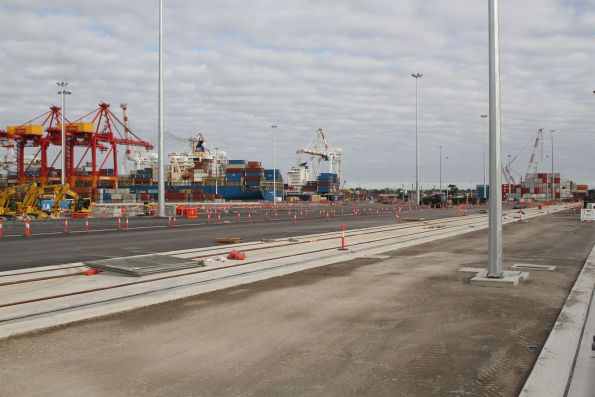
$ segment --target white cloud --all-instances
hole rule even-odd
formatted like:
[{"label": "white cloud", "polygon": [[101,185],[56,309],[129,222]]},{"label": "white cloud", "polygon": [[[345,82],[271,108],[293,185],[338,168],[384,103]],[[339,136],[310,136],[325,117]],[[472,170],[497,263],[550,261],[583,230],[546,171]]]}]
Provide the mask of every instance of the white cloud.
[{"label": "white cloud", "polygon": [[[201,1],[165,0],[165,85],[168,150],[180,149],[180,137],[204,130],[211,145],[225,148],[231,157],[259,159],[271,166],[271,122],[278,123],[278,162],[285,170],[295,162],[295,149],[308,143],[318,127],[326,128],[331,143],[344,147],[344,178],[350,181],[390,183],[411,181],[414,174],[414,83],[411,72],[424,72],[421,82],[421,181],[438,181],[438,145],[444,144],[448,179],[471,184],[482,180],[482,124],[479,114],[487,112],[487,3],[467,0],[447,1],[324,1]],[[16,124],[44,112],[50,104],[60,102],[54,86],[57,80],[70,80],[69,114],[82,115],[101,101],[111,102],[114,112],[122,102],[128,102],[131,127],[144,138],[156,143],[157,77],[157,1],[77,1],[57,0],[49,4],[32,1],[7,0],[0,7],[0,57],[4,95],[0,98],[0,125]],[[556,166],[566,177],[593,183],[595,136],[595,82],[592,76],[595,63],[595,4],[587,1],[542,0],[501,1],[503,153],[516,155],[532,138],[537,128],[557,129]],[[513,165],[523,174],[529,154],[526,148]]]}]

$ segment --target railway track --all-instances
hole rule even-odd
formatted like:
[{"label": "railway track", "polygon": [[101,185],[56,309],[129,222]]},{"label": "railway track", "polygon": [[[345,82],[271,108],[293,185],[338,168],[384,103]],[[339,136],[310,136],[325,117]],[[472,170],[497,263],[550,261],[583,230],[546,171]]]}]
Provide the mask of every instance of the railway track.
[{"label": "railway track", "polygon": [[[142,279],[88,288],[83,285],[78,289],[61,293],[43,294],[25,299],[17,299],[0,303],[0,328],[7,323],[12,323],[53,313],[67,312],[78,309],[110,303],[147,295],[254,275],[260,275],[277,271],[299,271],[288,269],[299,267],[315,260],[329,260],[337,262],[351,259],[367,251],[386,252],[396,245],[413,244],[425,242],[432,238],[439,238],[479,229],[487,225],[487,217],[483,215],[473,215],[465,217],[441,219],[419,223],[401,224],[393,226],[354,230],[345,235],[350,240],[356,240],[348,244],[350,251],[337,253],[338,244],[328,244],[338,240],[339,233],[326,233],[304,237],[298,241],[281,240],[276,243],[264,245],[258,242],[239,244],[232,247],[257,256],[254,260],[229,264],[220,266],[157,276],[148,276]],[[33,274],[34,278],[2,283],[0,278],[0,291],[35,282],[43,283],[77,276],[81,273],[42,276],[36,277],[46,272],[72,270],[83,266],[70,266],[58,269],[49,269],[18,273],[11,276]],[[171,252],[170,255],[183,255],[188,259],[200,260],[228,253],[230,246]],[[526,218],[539,215],[537,211],[527,211]],[[515,221],[509,217],[504,223],[509,223]],[[279,254],[274,253],[279,250],[286,251]],[[196,292],[188,295],[194,295],[201,292]]]},{"label": "railway track", "polygon": [[[5,274],[0,273],[0,287],[70,277],[74,277],[83,275],[83,271],[74,273],[49,276],[45,276],[9,282],[2,282],[2,278],[13,277],[18,275],[47,273],[84,267],[86,266],[83,264],[50,269],[30,270]],[[241,249],[244,252],[252,252],[270,249],[273,247],[269,246],[262,246],[262,242],[253,242],[249,243],[239,244],[221,247],[219,252],[213,252],[212,246],[204,249],[212,253],[206,256],[200,255],[185,258],[190,259],[198,260],[220,255],[226,254],[230,247]],[[356,229],[345,233],[346,238],[383,233],[399,230],[405,230],[415,228],[419,228],[420,223],[409,223],[405,224],[400,224],[390,227],[382,226],[363,229]],[[291,246],[302,245],[312,242],[312,237],[319,241],[337,240],[337,232],[332,232],[309,236],[310,240],[291,242],[287,239],[279,240],[289,242],[281,244],[275,244],[274,248],[280,248]],[[434,228],[439,228],[451,222],[453,218],[444,218],[439,220],[424,221],[423,224]],[[473,215],[465,218],[466,220],[473,219],[485,218],[485,215]],[[197,272],[191,272],[171,277],[178,277],[188,274],[194,274]],[[383,239],[376,239],[368,242],[375,242],[385,240]],[[421,231],[412,234],[419,234],[425,231]],[[353,245],[360,245],[364,243],[350,244]],[[0,308],[7,305],[0,304]],[[258,246],[252,248],[253,244]],[[282,257],[270,259],[281,259]]]}]

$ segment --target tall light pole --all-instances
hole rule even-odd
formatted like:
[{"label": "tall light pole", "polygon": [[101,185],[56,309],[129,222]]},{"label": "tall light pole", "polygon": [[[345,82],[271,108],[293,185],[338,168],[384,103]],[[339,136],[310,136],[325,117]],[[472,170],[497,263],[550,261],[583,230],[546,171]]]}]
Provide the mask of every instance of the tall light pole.
[{"label": "tall light pole", "polygon": [[500,124],[500,76],[499,43],[499,0],[489,0],[489,154],[489,183],[490,187],[489,214],[489,235],[488,259],[487,278],[503,278],[502,261],[502,219],[501,180],[501,147]]},{"label": "tall light pole", "polygon": [[488,194],[487,196],[487,188],[486,184],[487,174],[486,148],[486,140],[485,123],[485,119],[489,116],[485,114],[483,114],[479,116],[482,118],[483,122],[483,134],[482,132],[483,140],[483,164],[484,168],[483,175],[483,185],[484,197],[487,201]]},{"label": "tall light pole", "polygon": [[273,132],[273,205],[276,205],[276,132],[277,126],[278,125],[274,124],[270,126],[272,128]]},{"label": "tall light pole", "polygon": [[57,85],[62,89],[57,93],[62,96],[61,121],[61,181],[61,185],[65,185],[66,177],[66,156],[65,133],[65,125],[66,121],[65,116],[65,96],[72,93],[66,90],[67,82],[58,82]]},{"label": "tall light pole", "polygon": [[216,166],[215,185],[215,195],[218,195],[218,185],[219,171],[218,152],[218,148],[216,147],[214,148],[215,152],[215,162]]},{"label": "tall light pole", "polygon": [[[445,158],[445,176],[445,180],[447,180],[447,161],[449,158],[447,155]],[[447,205],[448,203],[448,192],[449,190],[448,188],[449,186],[447,182],[446,194],[445,201]]]},{"label": "tall light pole", "polygon": [[439,145],[439,153],[440,158],[439,163],[439,185],[440,195],[442,195],[442,150],[443,146],[441,145]]},{"label": "tall light pole", "polygon": [[554,132],[556,132],[555,128],[548,131],[551,133],[551,164],[552,184],[552,189],[551,202],[555,201],[555,192],[554,171]]},{"label": "tall light pole", "polygon": [[419,157],[418,134],[418,80],[424,75],[420,73],[410,75],[415,78],[416,94],[416,102],[415,100],[416,108],[416,132],[415,136],[416,158],[416,182],[415,180],[416,186],[416,204],[419,205],[420,203],[420,197],[419,174]]},{"label": "tall light pole", "polygon": [[158,215],[161,217],[165,217],[165,181],[164,150],[164,125],[163,84],[163,10],[163,0],[159,0],[159,34],[158,45],[159,49],[158,64]]}]

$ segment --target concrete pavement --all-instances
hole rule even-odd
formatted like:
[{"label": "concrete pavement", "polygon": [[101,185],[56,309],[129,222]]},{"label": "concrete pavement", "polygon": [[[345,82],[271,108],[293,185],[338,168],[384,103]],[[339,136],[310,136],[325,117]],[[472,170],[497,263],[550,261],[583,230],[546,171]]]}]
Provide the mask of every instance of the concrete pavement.
[{"label": "concrete pavement", "polygon": [[570,217],[553,215],[504,226],[505,268],[519,262],[558,266],[556,272],[531,272],[530,280],[513,290],[471,287],[468,274],[456,272],[462,266],[476,267],[486,262],[485,230],[386,253],[389,259],[361,259],[313,269],[86,322],[0,341],[0,374],[4,382],[0,395],[100,395],[299,396],[492,395],[517,396],[595,240],[595,229]]}]

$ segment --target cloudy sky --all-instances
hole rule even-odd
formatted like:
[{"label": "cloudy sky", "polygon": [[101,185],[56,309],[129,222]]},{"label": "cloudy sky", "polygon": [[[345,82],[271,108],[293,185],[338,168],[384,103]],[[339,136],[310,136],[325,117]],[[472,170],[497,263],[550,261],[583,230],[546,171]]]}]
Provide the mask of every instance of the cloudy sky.
[{"label": "cloudy sky", "polygon": [[[277,124],[277,164],[285,171],[296,162],[296,149],[309,143],[318,128],[324,128],[331,144],[344,149],[343,176],[348,185],[384,186],[410,182],[414,179],[415,131],[415,82],[410,73],[424,73],[420,83],[420,123],[421,179],[424,185],[438,183],[439,144],[444,146],[444,180],[467,184],[483,181],[482,120],[479,115],[487,112],[488,88],[487,0],[380,0],[366,1],[252,0],[211,0],[197,1],[165,0],[164,18],[165,112],[167,151],[183,149],[185,138],[203,130],[211,147],[225,148],[231,158],[262,160],[269,168],[272,164],[272,122]],[[105,100],[119,113],[119,103],[128,102],[131,129],[144,139],[157,143],[157,72],[158,0],[51,1],[3,0],[0,4],[0,77],[3,89],[0,98],[0,125],[18,124],[46,111],[49,105],[59,103],[55,81],[68,81],[73,94],[68,98],[67,117],[81,116]],[[541,168],[550,167],[550,130],[555,128],[555,166],[566,178],[595,183],[595,50],[595,2],[591,0],[501,0],[502,131],[503,155],[518,156],[512,168],[524,175],[536,129],[547,131]]]}]

